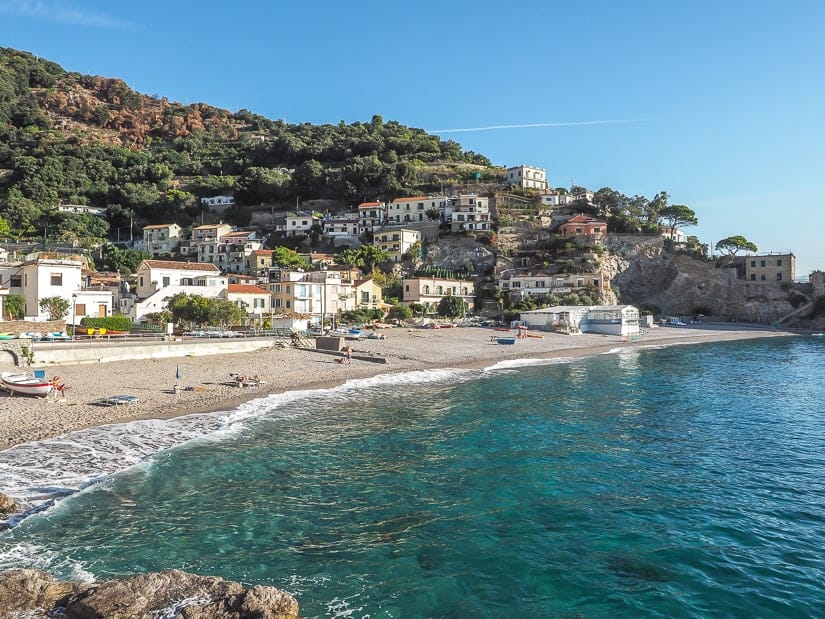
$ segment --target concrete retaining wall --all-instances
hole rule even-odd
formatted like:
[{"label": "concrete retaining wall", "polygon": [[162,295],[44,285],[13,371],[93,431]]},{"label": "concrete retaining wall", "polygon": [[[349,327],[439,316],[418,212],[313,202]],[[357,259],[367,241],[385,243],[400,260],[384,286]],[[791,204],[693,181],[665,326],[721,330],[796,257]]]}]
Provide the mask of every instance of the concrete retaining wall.
[{"label": "concrete retaining wall", "polygon": [[129,342],[111,343],[74,343],[35,344],[34,349],[34,365],[39,366],[64,363],[73,364],[156,358],[168,358],[246,352],[270,348],[276,344],[274,339],[234,339],[225,341],[210,340],[202,342],[185,341],[181,342],[133,343]]}]

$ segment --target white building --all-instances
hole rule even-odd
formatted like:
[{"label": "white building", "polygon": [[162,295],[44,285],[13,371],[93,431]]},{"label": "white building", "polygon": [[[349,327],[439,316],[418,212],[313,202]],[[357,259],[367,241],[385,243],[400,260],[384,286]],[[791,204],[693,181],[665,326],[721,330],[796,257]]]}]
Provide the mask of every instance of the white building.
[{"label": "white building", "polygon": [[523,189],[536,189],[545,192],[548,188],[547,178],[545,169],[523,164],[507,168],[505,178],[507,184],[516,186]]},{"label": "white building", "polygon": [[186,262],[155,260],[143,260],[136,271],[137,285],[136,292],[139,299],[145,299],[151,296],[161,289],[172,286],[188,286],[193,285],[193,280],[200,278],[207,278],[206,286],[214,287],[220,285],[220,280],[225,278],[220,278],[220,269],[214,265]]},{"label": "white building", "polygon": [[226,233],[215,239],[198,243],[193,247],[195,256],[199,263],[212,263],[223,271],[235,273],[246,273],[248,260],[254,251],[262,249],[262,242],[257,239],[254,231],[238,231]]},{"label": "white building", "polygon": [[387,222],[390,224],[397,224],[419,222],[423,222],[428,220],[427,211],[434,211],[440,212],[444,209],[445,198],[432,196],[416,196],[412,197],[405,197],[394,200],[387,205]]},{"label": "white building", "polygon": [[318,217],[311,213],[303,212],[296,213],[288,213],[285,219],[283,231],[286,237],[307,236],[314,225],[320,225],[322,220]]},{"label": "white building", "polygon": [[560,207],[565,206],[573,202],[573,198],[565,192],[562,192],[558,190],[550,190],[540,195],[540,198],[543,205],[554,207]]},{"label": "white building", "polygon": [[386,223],[387,211],[386,203],[374,201],[372,202],[363,202],[358,205],[359,225],[359,235],[368,232],[373,232],[380,229]]},{"label": "white building", "polygon": [[181,238],[181,227],[175,223],[167,224],[148,225],[143,228],[143,235],[144,249],[153,257],[165,254],[170,254],[174,252],[180,244]]},{"label": "white building", "polygon": [[611,305],[607,306],[558,306],[523,312],[519,314],[520,319],[530,328],[541,330],[560,331],[571,333],[595,333],[620,336],[636,335],[640,333],[639,312],[636,307],[629,305]]},{"label": "white building", "polygon": [[379,232],[374,235],[374,245],[380,249],[388,253],[391,259],[395,262],[401,261],[403,255],[410,250],[413,245],[421,241],[421,235],[419,231],[403,228],[387,228]]},{"label": "white building", "polygon": [[[50,319],[48,312],[40,308],[40,302],[47,297],[61,297],[69,304],[70,310],[66,317],[67,323],[78,322],[85,317],[104,317],[112,314],[113,300],[111,291],[103,289],[86,289],[83,284],[82,271],[82,262],[78,260],[50,259],[36,259],[20,263],[0,265],[0,286],[7,288],[9,293],[22,296],[24,300],[24,316],[26,320],[41,321]],[[73,315],[72,306],[75,310]]]},{"label": "white building", "polygon": [[449,221],[453,232],[491,230],[491,221],[489,207],[489,198],[485,197],[480,197],[476,194],[463,194],[458,196],[457,200],[451,207],[451,212],[448,221]]},{"label": "white building", "polygon": [[324,236],[333,239],[339,238],[346,239],[355,239],[360,235],[359,226],[360,221],[359,212],[352,212],[325,216],[322,225]]},{"label": "white building", "polygon": [[84,205],[61,204],[56,207],[58,212],[77,214],[88,214],[100,217],[105,217],[107,212],[107,207],[99,207]]},{"label": "white building", "polygon": [[235,205],[235,201],[234,196],[228,195],[218,195],[220,196],[204,197],[200,199],[200,204],[204,206],[213,207],[224,208]]},{"label": "white building", "polygon": [[[154,260],[145,260],[140,263],[136,272],[137,283],[136,298],[129,309],[130,317],[135,321],[139,321],[146,315],[167,309],[169,300],[176,295],[182,293],[210,298],[225,297],[225,292],[228,286],[228,277],[220,275],[220,269],[211,264]],[[123,307],[129,307],[129,302],[123,303]]]}]

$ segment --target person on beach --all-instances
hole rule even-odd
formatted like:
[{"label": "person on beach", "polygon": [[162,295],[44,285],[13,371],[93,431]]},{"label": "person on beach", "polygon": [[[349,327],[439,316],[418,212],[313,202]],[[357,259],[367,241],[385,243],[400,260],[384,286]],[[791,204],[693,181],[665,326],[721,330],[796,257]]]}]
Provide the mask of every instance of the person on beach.
[{"label": "person on beach", "polygon": [[345,364],[351,364],[352,352],[352,348],[348,345],[344,347],[345,359]]}]

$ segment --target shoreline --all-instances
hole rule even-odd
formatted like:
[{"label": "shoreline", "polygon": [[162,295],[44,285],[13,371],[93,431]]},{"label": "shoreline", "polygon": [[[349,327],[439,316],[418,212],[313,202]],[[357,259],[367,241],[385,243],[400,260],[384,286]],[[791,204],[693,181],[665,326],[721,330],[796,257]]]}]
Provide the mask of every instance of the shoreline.
[{"label": "shoreline", "polygon": [[[651,329],[639,342],[625,342],[620,337],[593,334],[569,335],[541,332],[542,337],[520,340],[514,345],[500,345],[490,340],[496,332],[489,329],[473,327],[431,330],[397,328],[385,330],[386,339],[350,342],[354,349],[352,365],[337,364],[333,355],[312,349],[278,348],[227,354],[69,365],[47,368],[47,376],[59,375],[68,387],[66,397],[57,401],[19,396],[0,395],[0,450],[89,428],[149,419],[164,420],[187,415],[230,411],[247,401],[289,391],[324,389],[340,385],[351,379],[369,378],[377,375],[441,368],[483,369],[502,361],[521,359],[581,358],[606,353],[617,349],[638,350],[655,347],[801,335],[794,331],[722,323],[682,327],[662,327]],[[91,402],[117,394],[130,394],[139,398],[139,403],[107,407],[96,406]],[[229,385],[231,373],[259,375],[267,384],[243,388]],[[359,354],[383,356],[387,363],[358,360]],[[176,382],[192,389],[175,394],[173,388]],[[178,367],[182,375],[180,382],[175,379]]]}]

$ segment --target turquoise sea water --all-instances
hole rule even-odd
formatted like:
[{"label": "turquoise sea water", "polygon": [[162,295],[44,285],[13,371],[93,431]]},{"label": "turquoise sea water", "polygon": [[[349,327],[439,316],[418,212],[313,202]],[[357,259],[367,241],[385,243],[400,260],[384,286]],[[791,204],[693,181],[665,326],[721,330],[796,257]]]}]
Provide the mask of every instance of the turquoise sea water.
[{"label": "turquoise sea water", "polygon": [[[442,370],[376,378],[328,391],[274,396],[231,413],[97,430],[0,453],[0,485],[47,507],[55,497],[69,496],[0,535],[0,567],[34,565],[61,576],[107,578],[172,567],[286,589],[297,596],[304,617],[817,617],[825,614],[825,338],[798,337],[635,351],[535,365],[506,364],[487,370]],[[95,477],[128,465],[133,466],[112,476]]]}]

